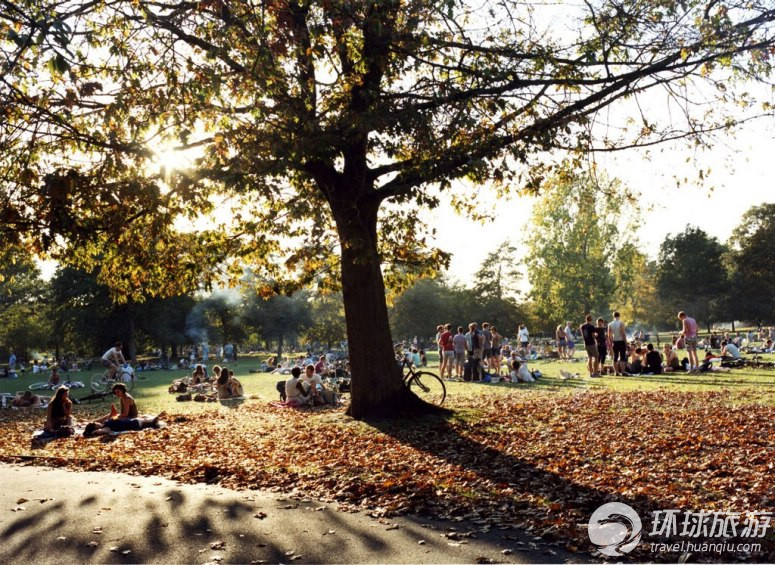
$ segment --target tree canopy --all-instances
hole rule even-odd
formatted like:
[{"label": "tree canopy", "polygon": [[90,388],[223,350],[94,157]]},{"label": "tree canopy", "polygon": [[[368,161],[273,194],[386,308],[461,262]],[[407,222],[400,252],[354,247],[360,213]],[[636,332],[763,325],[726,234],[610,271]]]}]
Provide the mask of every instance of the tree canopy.
[{"label": "tree canopy", "polygon": [[[537,190],[551,166],[550,151],[611,150],[706,134],[770,110],[752,102],[734,81],[766,78],[771,70],[775,10],[769,0],[596,0],[569,7],[511,1],[479,4],[462,0],[208,0],[190,3],[154,0],[1,0],[0,175],[4,186],[0,209],[2,239],[83,266],[100,265],[102,279],[121,296],[153,292],[167,295],[226,276],[239,277],[246,262],[262,267],[272,282],[262,293],[298,287],[336,272],[342,287],[353,371],[353,416],[362,417],[398,410],[410,402],[393,367],[383,275],[397,282],[445,263],[445,255],[431,247],[416,219],[419,209],[439,204],[439,194],[457,179],[494,184],[500,191]],[[667,95],[669,114],[642,113],[641,96],[656,89]],[[198,150],[190,167],[183,170],[159,155],[168,150]],[[227,218],[204,228],[195,224],[196,214],[218,210]],[[454,199],[462,210],[475,211],[476,201],[465,192]],[[616,102],[620,111],[601,129],[602,111]],[[743,102],[732,114],[720,102]]]}]

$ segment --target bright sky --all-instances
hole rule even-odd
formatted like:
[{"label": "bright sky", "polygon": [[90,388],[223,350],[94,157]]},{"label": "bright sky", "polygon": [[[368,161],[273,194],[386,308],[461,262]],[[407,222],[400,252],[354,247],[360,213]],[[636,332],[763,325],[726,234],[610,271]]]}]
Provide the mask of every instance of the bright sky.
[{"label": "bright sky", "polygon": [[[660,245],[667,235],[679,233],[690,223],[725,242],[744,214],[750,207],[766,202],[775,202],[773,187],[773,158],[775,154],[775,124],[763,120],[748,127],[734,139],[728,138],[714,147],[712,151],[696,155],[704,167],[711,167],[711,173],[700,187],[696,182],[678,186],[674,177],[676,173],[696,180],[698,170],[685,160],[695,154],[684,145],[652,149],[652,158],[647,162],[643,152],[633,150],[617,154],[597,155],[598,168],[603,170],[611,177],[619,178],[626,186],[643,195],[643,211],[639,213],[640,225],[637,235],[642,250],[652,257],[656,257]],[[429,222],[437,231],[437,246],[453,253],[449,275],[464,284],[470,282],[486,254],[498,248],[504,241],[509,240],[518,246],[527,230],[534,198],[518,197],[509,201],[492,201],[498,211],[495,220],[483,225],[455,214],[449,206],[443,206],[429,215]],[[478,241],[481,245],[475,250],[471,250],[470,241]]]}]

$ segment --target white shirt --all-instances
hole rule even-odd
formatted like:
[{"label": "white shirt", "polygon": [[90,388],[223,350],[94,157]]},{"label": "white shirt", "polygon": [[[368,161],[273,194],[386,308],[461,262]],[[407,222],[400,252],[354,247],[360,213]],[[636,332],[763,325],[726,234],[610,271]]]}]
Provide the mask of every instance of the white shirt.
[{"label": "white shirt", "polygon": [[307,397],[301,393],[297,385],[299,382],[298,378],[292,376],[292,377],[287,380],[285,384],[285,390],[287,399],[298,398],[299,400],[306,401]]},{"label": "white shirt", "polygon": [[738,347],[731,343],[728,343],[725,347],[725,353],[735,359],[737,359],[741,358],[741,355],[739,350]]},{"label": "white shirt", "polygon": [[115,347],[111,347],[102,357],[103,360],[110,361],[113,359],[118,360],[123,359],[123,355],[121,351]]},{"label": "white shirt", "polygon": [[527,328],[524,328],[519,330],[518,337],[519,335],[519,340],[521,343],[528,342],[529,340],[529,334]]},{"label": "white shirt", "polygon": [[315,373],[310,377],[307,376],[305,371],[302,377],[305,384],[310,388],[315,387],[319,384],[323,389],[323,383],[322,378],[320,374]]}]

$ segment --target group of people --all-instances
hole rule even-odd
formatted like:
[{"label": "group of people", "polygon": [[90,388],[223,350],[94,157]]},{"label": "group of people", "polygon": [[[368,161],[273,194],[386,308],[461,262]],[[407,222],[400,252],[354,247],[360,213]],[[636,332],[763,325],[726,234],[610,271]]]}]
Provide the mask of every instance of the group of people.
[{"label": "group of people", "polygon": [[[122,383],[115,383],[112,388],[112,392],[118,398],[120,410],[112,403],[110,413],[86,424],[83,435],[87,437],[110,434],[115,432],[139,430],[150,427],[158,427],[160,417],[140,416],[134,398],[128,393],[126,385]],[[69,388],[61,385],[55,392],[48,405],[44,431],[45,437],[65,437],[72,436],[75,432],[73,425],[72,410],[73,402],[69,397]]]},{"label": "group of people", "polygon": [[[600,377],[610,352],[612,359],[613,375],[660,374],[669,372],[684,371],[691,373],[704,372],[712,369],[712,360],[718,359],[724,364],[741,359],[740,349],[731,341],[721,340],[721,354],[717,356],[708,351],[701,362],[698,357],[699,340],[698,336],[699,328],[695,319],[680,311],[677,316],[682,325],[681,330],[671,344],[664,344],[662,354],[650,343],[643,344],[636,340],[628,342],[626,325],[621,319],[620,312],[614,312],[614,320],[607,324],[603,318],[598,318],[595,325],[592,315],[587,315],[584,323],[579,328],[587,355],[588,369],[590,377]],[[566,359],[568,343],[566,330],[571,326],[569,321],[563,329],[564,343],[560,340],[560,327],[557,336],[558,350],[566,346]],[[687,359],[680,360],[676,350],[686,350]]]},{"label": "group of people", "polygon": [[336,404],[337,400],[336,392],[327,387],[323,379],[323,375],[320,371],[324,367],[308,364],[303,368],[296,366],[292,368],[288,380],[277,382],[277,389],[283,402],[290,407],[319,406],[326,404]]},{"label": "group of people", "polygon": [[468,326],[468,332],[464,333],[464,326],[457,326],[455,334],[450,323],[437,326],[436,341],[439,353],[439,373],[442,378],[452,379],[454,374],[454,378],[469,381],[500,380],[531,382],[535,379],[525,364],[530,354],[529,332],[524,324],[520,325],[514,350],[508,340],[503,336],[494,325],[487,322],[482,323],[480,330],[478,322],[471,322]]}]

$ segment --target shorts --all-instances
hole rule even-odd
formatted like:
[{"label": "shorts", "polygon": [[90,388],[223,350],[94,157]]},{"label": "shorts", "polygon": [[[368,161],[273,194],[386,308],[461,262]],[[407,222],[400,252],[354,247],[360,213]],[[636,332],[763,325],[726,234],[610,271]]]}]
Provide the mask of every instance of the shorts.
[{"label": "shorts", "polygon": [[101,362],[102,366],[109,368],[114,367],[118,367],[112,361],[104,359],[101,359]]},{"label": "shorts", "polygon": [[585,348],[588,358],[596,361],[599,360],[599,355],[598,350],[596,344],[586,345],[585,343]]},{"label": "shorts", "polygon": [[615,364],[617,361],[626,362],[627,352],[627,345],[625,341],[613,341],[613,360]]},{"label": "shorts", "polygon": [[499,357],[501,354],[501,347],[493,347],[491,351],[493,357]]},{"label": "shorts", "polygon": [[525,342],[520,342],[520,345],[522,349],[527,348],[529,342],[527,341],[523,341]]},{"label": "shorts", "polygon": [[608,351],[607,350],[607,346],[603,345],[599,345],[597,346],[599,362],[604,365],[607,355]]},{"label": "shorts", "polygon": [[121,419],[109,419],[102,425],[108,428],[115,432],[126,431],[139,431],[141,428],[141,424],[139,419],[134,419],[125,418]]},{"label": "shorts", "polygon": [[484,348],[482,351],[482,355],[481,359],[487,359],[491,357],[492,357],[492,349],[490,348]]},{"label": "shorts", "polygon": [[567,343],[567,347],[570,349],[575,349],[575,343],[572,341],[568,341]]},{"label": "shorts", "polygon": [[564,347],[566,344],[566,339],[564,338],[562,338],[557,341],[558,348],[559,347]]},{"label": "shorts", "polygon": [[446,359],[453,359],[455,355],[455,354],[454,350],[444,350],[443,353],[443,357]]},{"label": "shorts", "polygon": [[455,363],[456,365],[461,367],[463,366],[465,362],[466,352],[464,351],[455,351],[454,354]]},{"label": "shorts", "polygon": [[685,337],[685,347],[687,351],[696,351],[697,346],[698,342],[698,338],[696,336],[694,337]]}]

